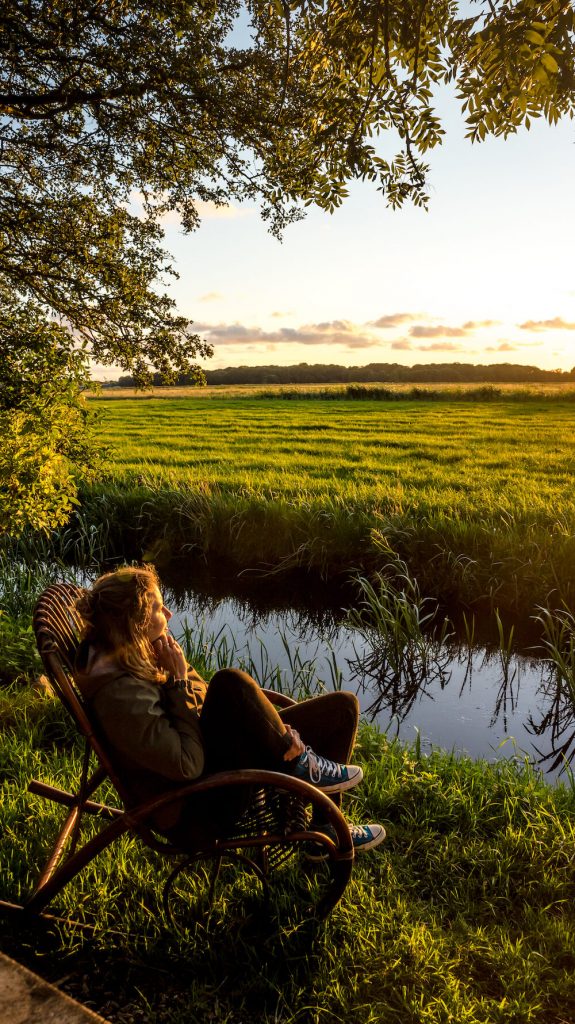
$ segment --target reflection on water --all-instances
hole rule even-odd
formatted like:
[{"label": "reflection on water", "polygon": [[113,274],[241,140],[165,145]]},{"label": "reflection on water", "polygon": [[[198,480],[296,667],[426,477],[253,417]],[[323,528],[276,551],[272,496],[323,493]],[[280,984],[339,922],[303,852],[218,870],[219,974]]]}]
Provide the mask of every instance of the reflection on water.
[{"label": "reflection on water", "polygon": [[528,729],[537,740],[534,744],[534,748],[537,752],[540,764],[545,768],[547,774],[553,774],[561,771],[564,767],[570,764],[575,754],[575,696],[573,690],[559,674],[550,668],[544,676],[540,688],[544,710],[537,716],[530,716]]},{"label": "reflection on water", "polygon": [[472,651],[455,642],[439,645],[424,665],[414,661],[410,672],[388,672],[378,661],[364,635],[341,624],[343,616],[287,610],[263,612],[252,604],[234,599],[189,594],[171,599],[175,614],[171,625],[176,635],[187,622],[194,634],[217,635],[227,660],[248,665],[258,679],[265,683],[278,666],[288,680],[303,664],[314,678],[328,690],[340,685],[357,693],[364,716],[389,733],[411,742],[419,731],[423,745],[464,751],[474,758],[495,758],[528,755],[533,762],[540,763],[549,777],[558,776],[566,758],[575,752],[575,719],[573,694],[556,680],[548,662],[479,649]]}]

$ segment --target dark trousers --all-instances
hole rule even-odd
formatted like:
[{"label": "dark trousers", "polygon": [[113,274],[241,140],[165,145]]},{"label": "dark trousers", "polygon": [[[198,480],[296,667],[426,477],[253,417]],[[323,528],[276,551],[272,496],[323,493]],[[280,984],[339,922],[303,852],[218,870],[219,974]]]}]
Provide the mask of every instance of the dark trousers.
[{"label": "dark trousers", "polygon": [[[352,752],[358,727],[359,709],[357,698],[351,692],[339,691],[312,698],[278,711],[262,691],[259,685],[245,672],[234,669],[225,669],[217,672],[210,681],[200,720],[205,748],[205,775],[223,771],[252,768],[289,772],[289,763],[282,758],[292,743],[284,730],[284,723],[290,723],[299,733],[303,742],[317,753],[339,763],[348,763]],[[179,824],[170,833],[174,839],[195,845],[203,840],[225,832],[227,827],[239,817],[250,796],[241,788],[227,793],[215,791],[190,798],[185,807]],[[341,795],[335,794],[332,798],[339,806]]]}]

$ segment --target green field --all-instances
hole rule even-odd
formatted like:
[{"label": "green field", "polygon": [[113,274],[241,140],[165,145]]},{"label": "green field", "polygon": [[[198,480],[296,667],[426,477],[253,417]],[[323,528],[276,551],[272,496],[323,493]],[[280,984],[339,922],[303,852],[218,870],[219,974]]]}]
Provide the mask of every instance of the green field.
[{"label": "green field", "polygon": [[231,558],[238,567],[290,568],[298,564],[328,576],[358,568],[370,571],[403,560],[427,594],[472,606],[485,601],[517,617],[531,614],[537,604],[573,602],[575,573],[575,404],[557,398],[463,402],[446,397],[439,401],[349,401],[191,398],[102,400],[93,403],[103,414],[100,434],[112,447],[108,476],[82,495],[89,521],[105,523],[112,549],[127,543],[131,556],[148,548],[159,561],[186,548]]},{"label": "green field", "polygon": [[174,485],[208,485],[231,491],[245,489],[291,500],[301,500],[303,492],[392,512],[413,510],[463,516],[510,513],[547,514],[551,507],[573,511],[575,495],[575,406],[568,404],[439,404],[406,402],[385,406],[379,403],[242,400],[238,401],[191,399],[134,401],[97,403],[105,412],[102,435],[114,446],[111,477],[131,480],[142,473]]}]

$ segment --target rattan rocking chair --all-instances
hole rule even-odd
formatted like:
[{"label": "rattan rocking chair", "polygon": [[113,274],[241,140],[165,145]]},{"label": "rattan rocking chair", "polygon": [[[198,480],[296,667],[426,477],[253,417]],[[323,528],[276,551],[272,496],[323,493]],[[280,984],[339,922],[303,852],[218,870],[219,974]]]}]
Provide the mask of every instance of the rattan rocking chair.
[{"label": "rattan rocking chair", "polygon": [[[352,872],[353,848],[348,827],[338,808],[328,797],[309,784],[282,773],[256,770],[241,770],[210,775],[133,808],[130,798],[74,680],[74,659],[79,640],[81,621],[74,604],[82,591],[72,584],[55,584],[43,592],[34,612],[34,628],[38,649],[53,688],[84,738],[83,766],[76,791],[71,793],[35,779],[28,786],[30,792],[65,806],[68,811],[32,894],[23,904],[0,904],[4,909],[23,911],[27,918],[44,914],[46,907],[89,862],[124,833],[131,833],[152,849],[177,861],[164,886],[163,901],[170,918],[170,893],[179,876],[200,861],[209,861],[213,867],[207,902],[211,904],[222,858],[230,858],[254,873],[268,895],[268,878],[305,843],[322,843],[326,850],[327,880],[314,905],[304,909],[306,914],[320,920],[329,914],[342,895]],[[191,852],[176,845],[152,827],[153,814],[173,801],[212,789],[248,785],[253,792],[251,803],[231,833]],[[335,831],[335,841],[309,828],[309,806],[316,806]],[[92,799],[105,779],[110,780],[118,794],[118,807],[98,802]],[[103,827],[87,841],[81,842],[81,823],[85,813],[102,819]],[[285,695],[264,691],[278,707],[295,703]]]}]

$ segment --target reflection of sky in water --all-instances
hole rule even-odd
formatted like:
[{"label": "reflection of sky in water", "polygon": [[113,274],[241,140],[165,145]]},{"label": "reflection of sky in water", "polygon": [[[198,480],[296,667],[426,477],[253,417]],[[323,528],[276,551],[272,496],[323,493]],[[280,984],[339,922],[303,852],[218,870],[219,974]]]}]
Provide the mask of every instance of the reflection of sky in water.
[{"label": "reflection of sky in water", "polygon": [[[538,758],[534,743],[545,753],[551,748],[546,736],[535,738],[526,729],[530,714],[537,723],[544,709],[544,697],[539,693],[542,683],[542,666],[526,659],[514,658],[511,663],[507,688],[503,686],[504,675],[499,655],[476,651],[469,666],[466,660],[450,659],[443,687],[439,680],[433,680],[418,692],[401,721],[390,716],[389,705],[377,711],[374,720],[381,729],[411,742],[419,729],[424,745],[464,751],[473,757],[492,759],[528,753],[533,759]],[[328,690],[333,686],[332,651],[343,678],[343,686],[357,693],[364,713],[373,703],[378,691],[374,683],[364,688],[350,664],[361,654],[364,642],[360,636],[336,625],[323,625],[295,612],[272,612],[260,615],[234,599],[212,600],[206,603],[189,595],[175,611],[171,626],[176,636],[184,621],[203,630],[205,636],[221,633],[227,640],[229,651],[235,645],[234,663],[251,658],[255,668],[254,674],[262,679],[268,669],[278,666],[289,675],[291,660],[298,651],[301,661],[315,660],[317,678],[324,681]]]}]

